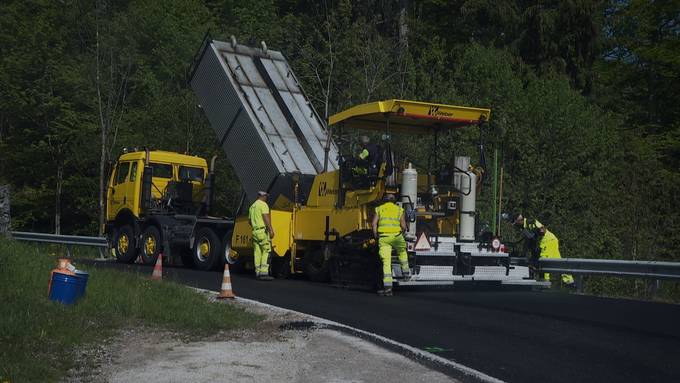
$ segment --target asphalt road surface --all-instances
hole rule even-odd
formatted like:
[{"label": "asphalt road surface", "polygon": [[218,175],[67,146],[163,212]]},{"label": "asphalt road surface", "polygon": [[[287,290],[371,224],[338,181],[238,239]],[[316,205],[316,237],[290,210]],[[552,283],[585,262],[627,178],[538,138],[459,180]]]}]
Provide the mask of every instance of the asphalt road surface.
[{"label": "asphalt road surface", "polygon": [[[602,298],[554,292],[455,290],[397,290],[394,297],[381,297],[366,291],[349,290],[302,280],[291,279],[268,282],[256,281],[251,275],[231,275],[236,295],[321,317],[377,334],[433,353],[509,382],[680,382],[680,305]],[[164,267],[164,277],[190,286],[219,291],[222,278],[222,272],[202,272],[188,269]],[[98,262],[99,267],[113,267],[151,274],[151,267]]]}]

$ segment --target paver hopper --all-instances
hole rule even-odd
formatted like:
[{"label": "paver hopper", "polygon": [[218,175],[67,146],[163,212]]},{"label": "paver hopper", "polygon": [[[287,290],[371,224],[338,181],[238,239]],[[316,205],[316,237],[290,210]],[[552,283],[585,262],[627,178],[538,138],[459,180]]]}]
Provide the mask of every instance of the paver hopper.
[{"label": "paver hopper", "polygon": [[293,178],[299,178],[299,201],[305,201],[315,175],[338,168],[337,161],[338,151],[334,143],[328,140],[325,125],[306,96],[284,56],[280,52],[261,48],[253,48],[237,44],[235,39],[228,43],[206,39],[194,60],[190,69],[189,82],[213,128],[250,201],[255,200],[258,189],[270,192],[270,202],[279,206],[293,199]]}]

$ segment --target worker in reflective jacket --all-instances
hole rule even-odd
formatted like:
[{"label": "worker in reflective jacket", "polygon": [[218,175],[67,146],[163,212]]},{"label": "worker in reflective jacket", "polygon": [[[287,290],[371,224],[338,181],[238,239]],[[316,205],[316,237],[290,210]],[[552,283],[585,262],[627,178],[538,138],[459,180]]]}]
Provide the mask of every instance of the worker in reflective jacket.
[{"label": "worker in reflective jacket", "polygon": [[[521,214],[516,214],[513,224],[523,229],[522,233],[528,243],[534,243],[530,248],[532,251],[532,256],[537,256],[540,258],[561,258],[559,247],[559,241],[557,237],[542,224],[537,220],[530,220],[526,218]],[[574,280],[572,276],[568,274],[562,274],[561,277],[563,283],[570,286],[574,284]],[[544,273],[543,278],[550,281],[550,273]]]},{"label": "worker in reflective jacket", "polygon": [[270,280],[274,279],[269,274],[269,257],[271,250],[271,240],[274,236],[274,231],[272,227],[269,207],[267,203],[268,193],[263,191],[259,191],[257,200],[249,207],[249,221],[252,228],[252,236],[256,277],[259,280]]},{"label": "worker in reflective jacket", "polygon": [[386,202],[376,208],[374,217],[372,223],[372,227],[374,235],[378,239],[379,247],[379,255],[382,263],[383,273],[383,287],[378,290],[378,294],[384,296],[391,296],[393,283],[391,257],[393,248],[397,253],[402,272],[403,278],[410,278],[410,273],[406,244],[403,234],[407,229],[403,208],[395,204],[395,194],[388,192],[386,195]]},{"label": "worker in reflective jacket", "polygon": [[357,156],[356,166],[352,169],[355,175],[368,175],[372,169],[376,176],[380,160],[380,146],[370,143],[370,139],[367,135],[360,138],[361,144],[361,150]]}]

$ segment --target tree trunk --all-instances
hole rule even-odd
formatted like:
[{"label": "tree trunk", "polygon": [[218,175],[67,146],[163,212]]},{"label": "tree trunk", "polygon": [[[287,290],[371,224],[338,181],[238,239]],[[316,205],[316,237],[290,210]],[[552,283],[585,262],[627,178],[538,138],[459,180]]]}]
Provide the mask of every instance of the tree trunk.
[{"label": "tree trunk", "polygon": [[9,186],[0,186],[0,235],[9,233],[10,229],[10,193]]},{"label": "tree trunk", "polygon": [[57,164],[56,185],[55,208],[55,230],[54,230],[57,235],[61,234],[61,198],[63,182],[63,164]]},{"label": "tree trunk", "polygon": [[408,34],[407,15],[407,11],[409,0],[399,0],[399,42],[402,50],[408,47]]},{"label": "tree trunk", "polygon": [[399,54],[400,88],[400,92],[399,96],[403,98],[405,91],[405,87],[407,67],[407,61],[406,57],[408,50],[408,34],[407,11],[409,0],[399,0],[399,22],[398,20],[399,28]]},{"label": "tree trunk", "polygon": [[95,81],[96,85],[97,95],[101,133],[100,136],[100,141],[101,150],[99,172],[99,219],[98,232],[100,236],[102,236],[105,222],[105,204],[104,200],[105,196],[105,172],[107,141],[107,131],[104,119],[102,100],[101,89],[100,62],[99,35],[99,20],[97,20],[96,31],[96,47],[95,51],[96,57],[96,76]]}]

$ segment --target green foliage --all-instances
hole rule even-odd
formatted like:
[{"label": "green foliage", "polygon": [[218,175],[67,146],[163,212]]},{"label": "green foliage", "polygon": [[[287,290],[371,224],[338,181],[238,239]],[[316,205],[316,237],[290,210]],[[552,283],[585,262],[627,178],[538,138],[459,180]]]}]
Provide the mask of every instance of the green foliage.
[{"label": "green foliage", "polygon": [[429,35],[446,36],[449,49],[476,42],[485,46],[507,48],[529,65],[538,73],[545,74],[555,71],[563,72],[568,75],[575,87],[588,93],[592,86],[592,66],[598,56],[599,38],[603,12],[607,5],[605,0],[579,0],[573,1],[553,0],[537,2],[530,2],[515,0],[494,1],[486,0],[458,0],[452,1],[429,0],[417,2],[416,15],[428,21]]},{"label": "green foliage", "polygon": [[160,284],[142,276],[89,266],[79,267],[90,273],[86,295],[73,305],[64,305],[50,301],[47,296],[47,282],[50,271],[56,264],[57,255],[48,252],[46,247],[22,244],[0,238],[0,283],[3,287],[0,291],[0,344],[0,376],[11,381],[56,381],[72,366],[74,358],[71,353],[75,347],[92,342],[101,342],[121,328],[142,327],[169,329],[196,336],[207,336],[221,330],[231,330],[253,325],[260,318],[229,305],[211,303],[203,296],[183,286],[165,281]]}]

